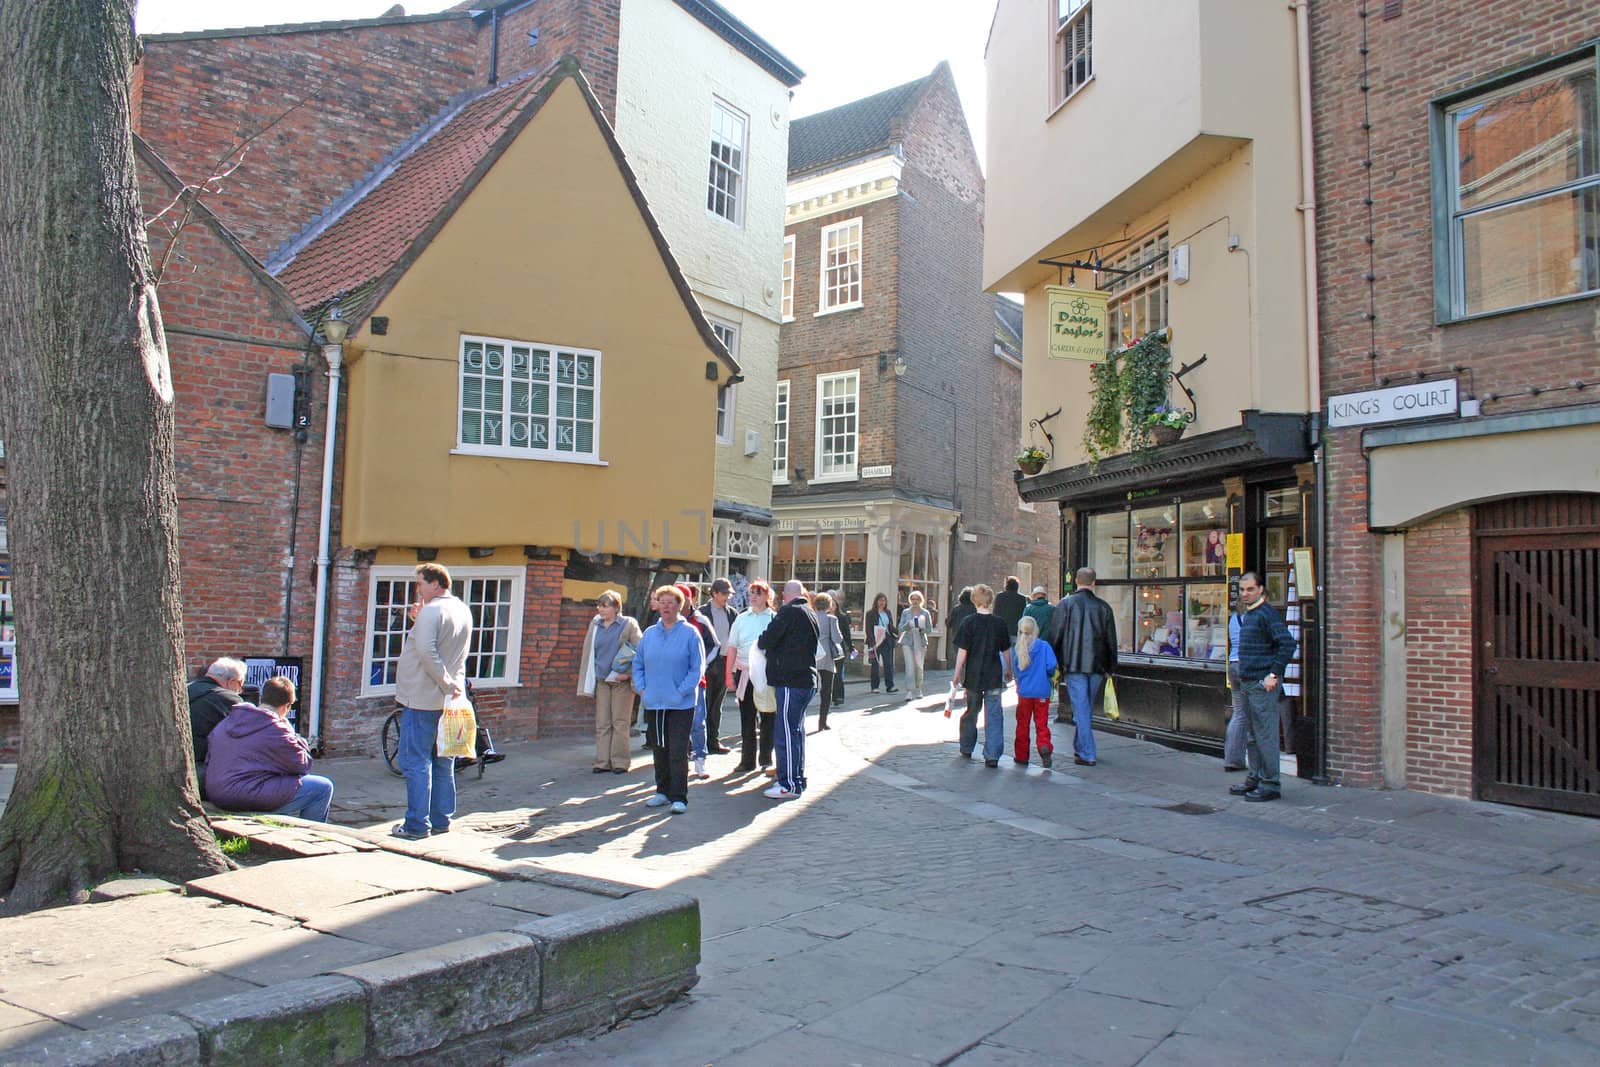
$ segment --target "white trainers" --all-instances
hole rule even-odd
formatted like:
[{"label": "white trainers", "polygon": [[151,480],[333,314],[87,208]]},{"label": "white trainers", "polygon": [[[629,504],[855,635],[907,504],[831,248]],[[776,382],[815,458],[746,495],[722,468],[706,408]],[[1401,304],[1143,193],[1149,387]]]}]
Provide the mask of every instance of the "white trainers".
[{"label": "white trainers", "polygon": [[670,813],[675,815],[685,813],[687,809],[685,803],[681,801],[674,801],[669,808]]},{"label": "white trainers", "polygon": [[645,806],[653,808],[663,806],[669,803],[668,797],[663,794],[657,793],[645,801]]},{"label": "white trainers", "polygon": [[793,798],[799,795],[786,789],[779,783],[775,783],[764,791],[763,796],[772,799],[788,799]]},{"label": "white trainers", "polygon": [[706,762],[704,758],[698,758],[693,761],[694,767],[694,775],[698,778],[705,778],[710,776],[706,773],[705,766]]}]

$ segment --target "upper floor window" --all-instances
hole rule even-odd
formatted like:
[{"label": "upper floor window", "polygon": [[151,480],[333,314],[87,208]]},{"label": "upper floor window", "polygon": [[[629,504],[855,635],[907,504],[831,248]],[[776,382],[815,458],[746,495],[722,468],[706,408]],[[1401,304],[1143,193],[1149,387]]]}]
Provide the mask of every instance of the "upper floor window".
[{"label": "upper floor window", "polygon": [[1441,194],[1448,211],[1448,232],[1436,237],[1439,318],[1448,320],[1600,292],[1600,103],[1597,99],[1596,58],[1591,50],[1582,61],[1444,107],[1436,115],[1444,156]]},{"label": "upper floor window", "polygon": [[773,436],[773,482],[778,483],[787,483],[788,478],[789,417],[790,395],[790,383],[787,379],[777,382]]},{"label": "upper floor window", "polygon": [[707,207],[710,212],[736,224],[741,224],[743,220],[744,184],[748,122],[745,115],[718,99],[713,106],[707,201]]},{"label": "upper floor window", "polygon": [[1054,90],[1052,104],[1058,105],[1068,99],[1093,77],[1092,40],[1092,12],[1090,0],[1055,0],[1056,17],[1052,49]]},{"label": "upper floor window", "polygon": [[815,481],[853,479],[857,474],[859,417],[859,371],[819,375],[817,382]]},{"label": "upper floor window", "polygon": [[[464,602],[472,615],[473,626],[466,662],[466,675],[478,688],[518,685],[525,571],[519,567],[457,567],[452,569],[452,592]],[[413,599],[414,568],[376,565],[371,570],[363,678],[363,696],[393,692],[405,634],[410,627],[406,608]]]},{"label": "upper floor window", "polygon": [[1108,301],[1108,342],[1113,351],[1148,333],[1168,327],[1168,230],[1163,230],[1133,242],[1112,258],[1105,261],[1106,266],[1134,272],[1130,274],[1107,274],[1106,288],[1111,294]]},{"label": "upper floor window", "polygon": [[781,319],[786,323],[794,318],[794,300],[796,237],[792,235],[785,236],[782,271]]},{"label": "upper floor window", "polygon": [[[722,384],[717,387],[716,440],[720,443],[730,443],[733,438],[733,424],[736,407],[735,402],[736,384]],[[738,360],[739,327],[732,323],[717,319],[707,317],[713,332],[734,360]]]},{"label": "upper floor window", "polygon": [[862,219],[856,218],[822,228],[821,245],[819,291],[819,314],[862,306]]},{"label": "upper floor window", "polygon": [[598,351],[478,336],[461,337],[458,449],[469,453],[545,459],[598,459],[599,379],[601,355]]}]

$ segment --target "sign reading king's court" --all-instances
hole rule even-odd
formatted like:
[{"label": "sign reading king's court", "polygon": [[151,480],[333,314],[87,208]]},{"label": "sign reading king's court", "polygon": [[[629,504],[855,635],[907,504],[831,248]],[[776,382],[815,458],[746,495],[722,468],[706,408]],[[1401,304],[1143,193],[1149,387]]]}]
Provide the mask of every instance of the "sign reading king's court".
[{"label": "sign reading king's court", "polygon": [[1107,309],[1108,293],[1091,290],[1047,286],[1048,326],[1048,355],[1054,359],[1069,359],[1096,362],[1103,360],[1107,353],[1108,318]]}]

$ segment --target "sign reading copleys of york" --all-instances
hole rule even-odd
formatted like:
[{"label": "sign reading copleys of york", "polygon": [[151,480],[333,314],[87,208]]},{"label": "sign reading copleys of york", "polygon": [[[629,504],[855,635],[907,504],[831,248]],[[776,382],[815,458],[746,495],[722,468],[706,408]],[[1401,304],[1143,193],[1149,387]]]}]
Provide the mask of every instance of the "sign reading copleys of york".
[{"label": "sign reading copleys of york", "polygon": [[1373,424],[1458,414],[1457,383],[1454,378],[1333,396],[1328,398],[1327,425],[1332,428]]},{"label": "sign reading copleys of york", "polygon": [[1108,324],[1107,307],[1108,293],[1063,287],[1047,286],[1048,328],[1048,353],[1051,358],[1098,362],[1106,358]]}]

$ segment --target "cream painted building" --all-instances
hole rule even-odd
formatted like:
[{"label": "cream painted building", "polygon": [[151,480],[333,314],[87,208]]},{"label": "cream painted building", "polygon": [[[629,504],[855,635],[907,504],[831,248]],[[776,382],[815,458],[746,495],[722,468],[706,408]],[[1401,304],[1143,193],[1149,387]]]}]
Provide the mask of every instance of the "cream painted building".
[{"label": "cream painted building", "polygon": [[790,90],[802,72],[714,5],[661,0],[627,0],[622,4],[618,39],[616,124],[618,137],[696,300],[739,364],[741,380],[732,381],[724,371],[716,419],[716,490],[712,513],[704,517],[710,544],[709,576],[766,573],[772,517],[771,438],[777,377]]},{"label": "cream painted building", "polygon": [[[1042,472],[1017,478],[1023,500],[1058,506],[1063,530],[1063,571],[1092,565],[1119,620],[1121,722],[1148,735],[1208,746],[1220,744],[1228,712],[1225,678],[1228,583],[1243,568],[1265,571],[1270,593],[1308,635],[1315,613],[1293,584],[1289,552],[1314,542],[1315,475],[1308,412],[1316,410],[1308,238],[1301,209],[1307,177],[1295,13],[1246,0],[999,0],[988,44],[988,197],[984,286],[1024,294],[1024,418],[1044,426],[1026,439],[1052,453]],[[1048,288],[1097,290],[1109,300],[1105,356],[1124,368],[1130,357],[1115,354],[1135,339],[1169,329],[1168,403],[1193,417],[1177,444],[1115,448],[1094,463],[1082,440],[1094,397],[1091,360],[1051,357]],[[1311,714],[1312,641],[1303,636],[1291,702],[1301,719]],[[1226,558],[1231,534],[1238,556]]]}]

